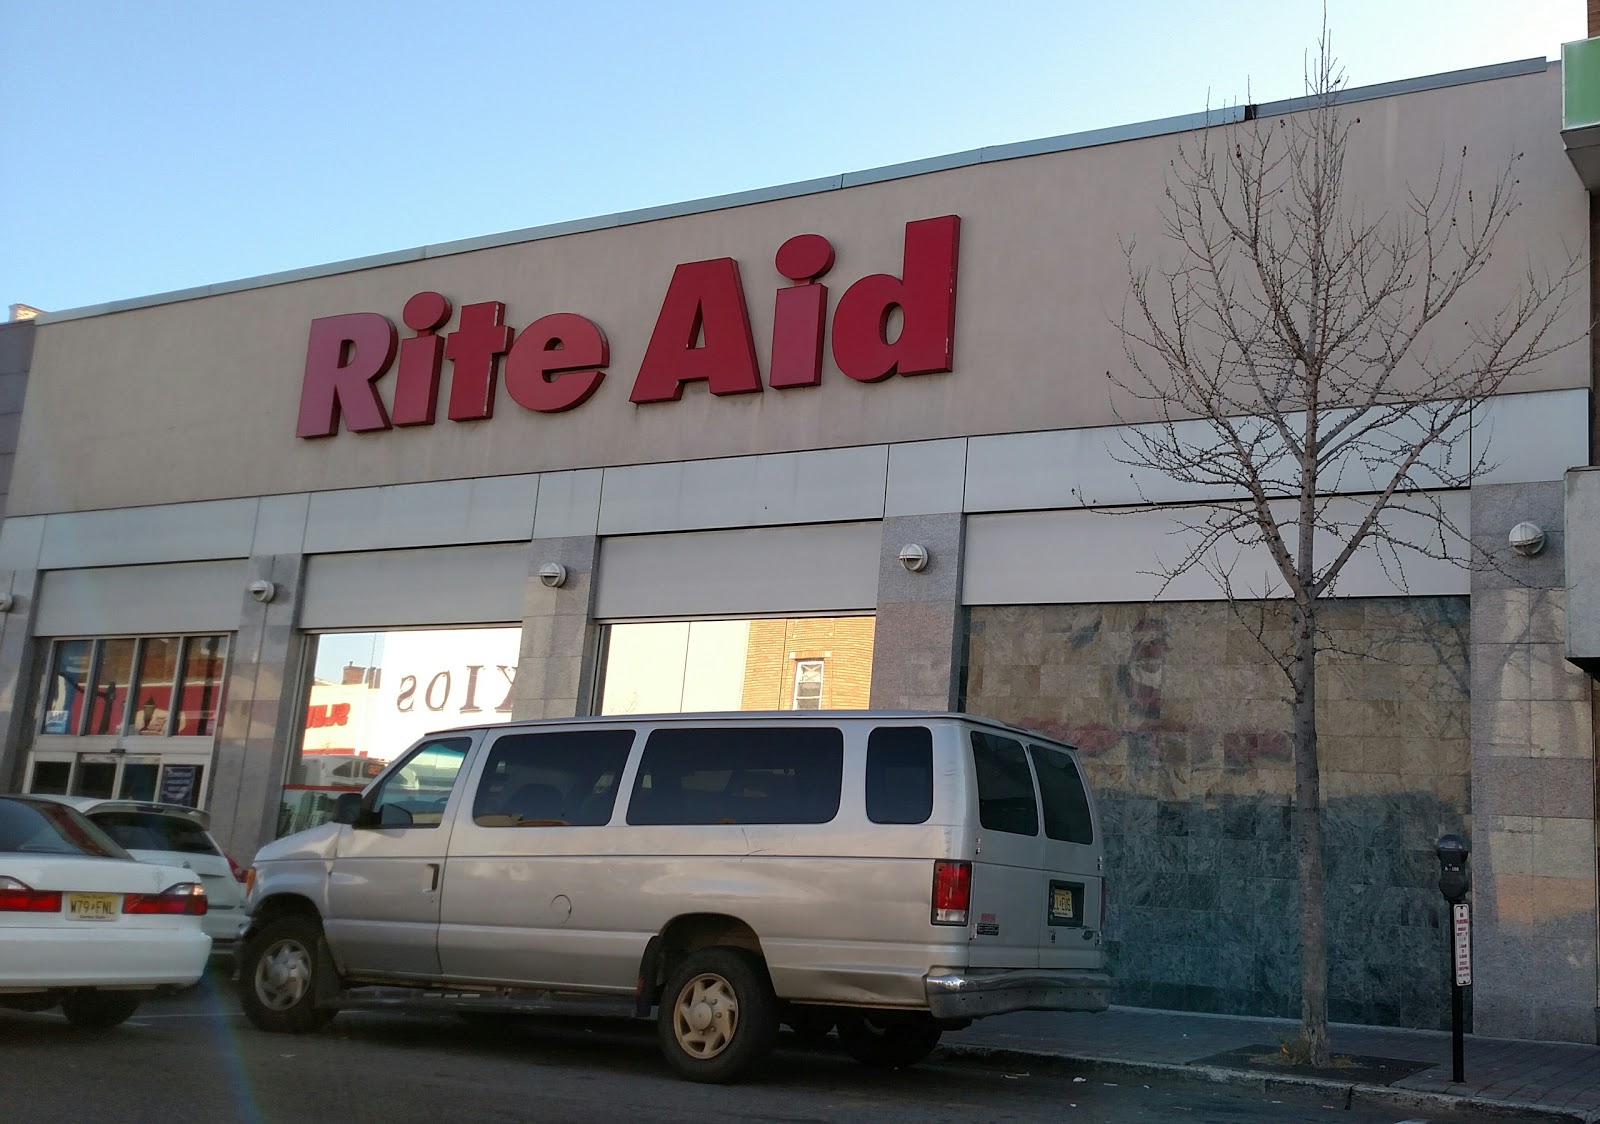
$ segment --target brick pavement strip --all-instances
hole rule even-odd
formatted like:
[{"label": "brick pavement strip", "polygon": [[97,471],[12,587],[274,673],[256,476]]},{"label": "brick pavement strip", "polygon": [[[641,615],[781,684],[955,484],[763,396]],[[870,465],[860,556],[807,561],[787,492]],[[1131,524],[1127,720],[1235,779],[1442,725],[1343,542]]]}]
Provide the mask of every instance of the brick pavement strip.
[{"label": "brick pavement strip", "polygon": [[1331,1028],[1335,1051],[1432,1063],[1431,1069],[1388,1085],[1368,1085],[1333,1078],[1275,1075],[1258,1070],[1194,1063],[1217,1053],[1288,1039],[1297,1029],[1293,1021],[1115,1008],[1099,1015],[1030,1012],[992,1018],[946,1036],[941,1055],[960,1064],[1042,1065],[1105,1075],[1178,1077],[1268,1089],[1319,1090],[1347,1109],[1355,1104],[1410,1110],[1436,1111],[1462,1107],[1555,1120],[1600,1124],[1600,1047],[1573,1044],[1467,1038],[1464,1084],[1449,1081],[1450,1035],[1438,1032],[1341,1025]]}]

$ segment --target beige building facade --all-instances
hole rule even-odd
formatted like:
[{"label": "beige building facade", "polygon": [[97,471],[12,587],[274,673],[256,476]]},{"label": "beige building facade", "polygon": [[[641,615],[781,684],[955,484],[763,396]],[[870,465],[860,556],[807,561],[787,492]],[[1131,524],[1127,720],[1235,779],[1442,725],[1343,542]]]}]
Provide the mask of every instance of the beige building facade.
[{"label": "beige building facade", "polygon": [[[1118,1002],[1280,1016],[1298,1010],[1287,683],[1263,661],[1215,582],[1196,572],[1162,589],[1147,571],[1177,549],[1184,485],[1123,463],[1128,428],[1157,420],[1108,392],[1107,373],[1123,370],[1124,244],[1160,249],[1163,176],[1181,146],[1283,121],[1306,106],[1290,101],[1062,137],[78,310],[0,327],[0,402],[20,405],[0,546],[0,789],[181,797],[207,808],[235,857],[325,814],[330,795],[359,781],[307,763],[336,755],[357,773],[405,748],[346,733],[631,708],[960,707],[1065,735],[1083,748],[1106,822]],[[1494,467],[1438,500],[1499,564],[1483,571],[1418,555],[1398,577],[1375,553],[1353,559],[1330,614],[1345,641],[1321,668],[1334,1019],[1438,1027],[1450,1005],[1434,839],[1449,831],[1472,839],[1476,913],[1474,1027],[1484,1033],[1594,1042],[1598,996],[1593,683],[1568,644],[1570,471],[1591,464],[1587,283],[1558,331],[1576,341],[1473,414],[1474,437],[1495,442]],[[1522,202],[1458,318],[1487,315],[1530,262],[1560,262],[1588,240],[1591,202],[1561,140],[1562,71],[1539,60],[1355,91],[1350,191],[1385,209],[1465,146],[1468,177],[1490,177],[1517,151]],[[217,653],[225,662],[215,729],[186,726],[188,653]],[[1521,521],[1544,529],[1543,554],[1510,554],[1506,535]],[[146,701],[172,713],[161,737],[134,734]],[[160,650],[170,680],[162,697],[142,675]]]}]

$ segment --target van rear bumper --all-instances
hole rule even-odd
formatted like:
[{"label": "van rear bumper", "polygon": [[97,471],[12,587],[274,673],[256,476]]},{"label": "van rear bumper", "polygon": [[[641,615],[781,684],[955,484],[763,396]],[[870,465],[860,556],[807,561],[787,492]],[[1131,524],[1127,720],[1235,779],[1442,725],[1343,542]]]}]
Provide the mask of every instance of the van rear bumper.
[{"label": "van rear bumper", "polygon": [[1052,970],[1030,969],[1002,970],[974,969],[965,971],[940,971],[924,977],[930,1013],[938,1019],[966,1019],[1026,1010],[1079,1011],[1102,1011],[1109,1007],[1111,980],[1106,973],[1078,970]]}]

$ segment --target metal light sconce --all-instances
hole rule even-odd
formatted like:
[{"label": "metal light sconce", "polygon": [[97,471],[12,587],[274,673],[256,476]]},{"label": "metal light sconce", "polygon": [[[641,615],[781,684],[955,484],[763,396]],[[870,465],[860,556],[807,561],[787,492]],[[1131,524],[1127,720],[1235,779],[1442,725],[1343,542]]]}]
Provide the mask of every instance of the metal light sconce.
[{"label": "metal light sconce", "polygon": [[921,572],[926,568],[930,560],[930,555],[927,549],[919,544],[912,543],[901,546],[898,555],[898,560],[909,572]]},{"label": "metal light sconce", "polygon": [[248,587],[248,591],[251,597],[262,604],[269,603],[276,597],[277,587],[272,581],[262,580],[252,581]]},{"label": "metal light sconce", "polygon": [[1520,555],[1527,557],[1537,556],[1543,549],[1546,541],[1545,533],[1541,527],[1531,522],[1520,522],[1511,529],[1508,537],[1509,545]]},{"label": "metal light sconce", "polygon": [[550,562],[541,566],[537,572],[537,576],[542,584],[549,588],[560,588],[566,583],[568,576],[567,568],[560,563]]}]

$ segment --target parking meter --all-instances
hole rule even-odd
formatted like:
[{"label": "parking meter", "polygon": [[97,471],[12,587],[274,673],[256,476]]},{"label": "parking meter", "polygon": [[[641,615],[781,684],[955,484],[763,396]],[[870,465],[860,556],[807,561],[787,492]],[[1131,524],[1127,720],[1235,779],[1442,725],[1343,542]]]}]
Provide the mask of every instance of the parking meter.
[{"label": "parking meter", "polygon": [[1471,887],[1470,873],[1467,866],[1470,848],[1464,839],[1448,833],[1438,839],[1435,850],[1440,864],[1439,890],[1450,905],[1451,918],[1450,931],[1453,977],[1451,1010],[1452,1034],[1452,1067],[1453,1081],[1458,1084],[1464,1082],[1464,1011],[1463,988],[1471,984],[1471,939],[1470,906],[1464,901]]},{"label": "parking meter", "polygon": [[1440,837],[1435,847],[1440,866],[1439,888],[1446,901],[1453,905],[1464,901],[1471,888],[1471,879],[1467,864],[1470,848],[1460,836],[1450,834]]}]

